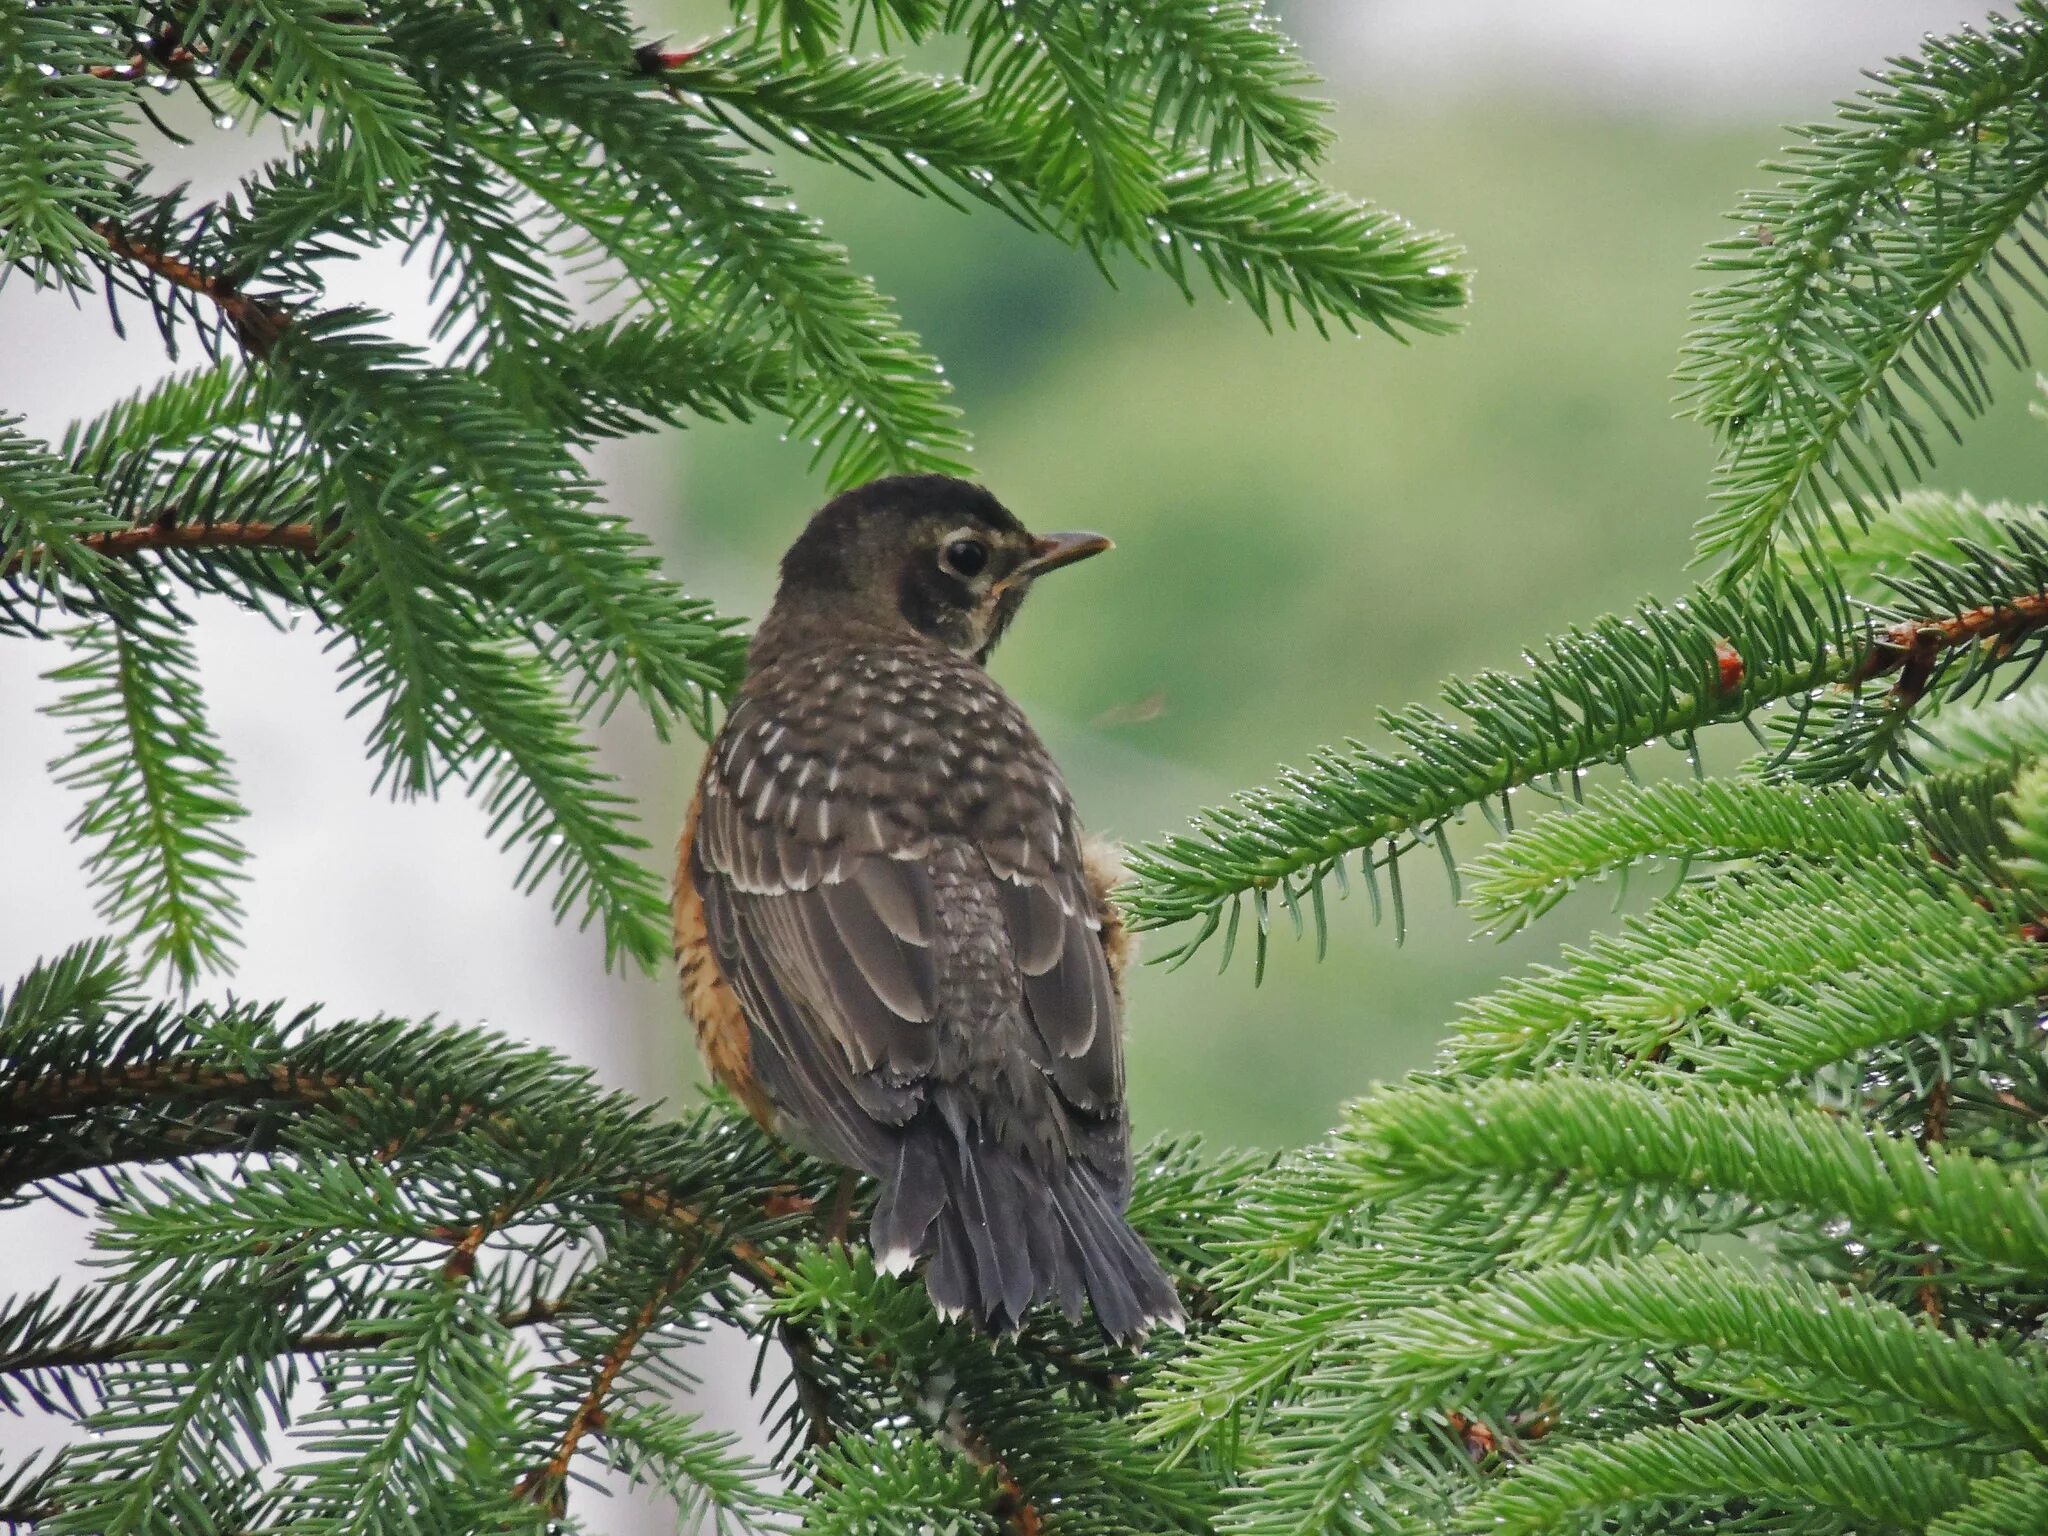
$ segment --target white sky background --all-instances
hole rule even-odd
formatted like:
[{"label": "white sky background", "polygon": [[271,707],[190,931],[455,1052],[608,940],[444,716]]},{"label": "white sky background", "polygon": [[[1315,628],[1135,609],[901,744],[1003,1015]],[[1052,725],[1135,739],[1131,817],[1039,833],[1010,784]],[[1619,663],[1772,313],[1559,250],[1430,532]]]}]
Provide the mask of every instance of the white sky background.
[{"label": "white sky background", "polygon": [[1545,0],[1315,0],[1283,6],[1317,64],[1343,93],[1388,96],[1500,95],[1678,118],[1808,120],[1825,115],[1826,104],[1858,86],[1855,72],[1915,47],[1922,35],[1980,23],[1993,4],[1948,0]]},{"label": "white sky background", "polygon": [[[396,806],[367,793],[373,776],[314,632],[280,633],[219,603],[203,604],[198,640],[212,722],[232,753],[251,817],[240,829],[254,856],[237,990],[242,996],[326,1002],[337,1017],[382,1012],[483,1022],[518,1038],[550,1044],[595,1067],[608,1084],[670,1096],[688,1034],[666,984],[606,977],[595,937],[554,928],[545,901],[513,892],[514,861],[489,848],[482,815],[464,801]],[[1982,14],[1980,7],[1926,0],[1667,0],[1461,0],[1333,1],[1285,8],[1319,66],[1342,93],[1426,97],[1517,94],[1620,113],[1719,118],[1812,118],[1857,84],[1855,70]],[[45,765],[64,748],[60,727],[37,712],[54,692],[39,676],[64,655],[57,646],[16,640],[0,647],[0,978],[100,929],[66,827],[80,806],[50,782]],[[0,406],[49,439],[165,371],[152,321],[136,308],[126,344],[113,337],[102,306],[77,310],[16,280],[0,290]],[[689,503],[689,465],[645,446],[597,465],[616,504],[676,548]],[[75,1235],[42,1218],[0,1217],[0,1296],[46,1282],[77,1254]],[[393,261],[359,264],[335,295],[398,312],[401,334],[425,341],[420,283]],[[683,743],[662,757],[629,740],[619,766],[676,783],[695,770],[695,750]],[[211,182],[268,152],[249,141],[218,134],[202,144]],[[603,1523],[620,1531],[660,1529],[654,1511],[614,1509]],[[747,1359],[735,1349],[705,1367],[741,1392]],[[742,1424],[747,1408],[729,1397],[715,1417]],[[663,824],[647,831],[659,851],[673,832]],[[0,1420],[0,1451],[19,1434]]]}]

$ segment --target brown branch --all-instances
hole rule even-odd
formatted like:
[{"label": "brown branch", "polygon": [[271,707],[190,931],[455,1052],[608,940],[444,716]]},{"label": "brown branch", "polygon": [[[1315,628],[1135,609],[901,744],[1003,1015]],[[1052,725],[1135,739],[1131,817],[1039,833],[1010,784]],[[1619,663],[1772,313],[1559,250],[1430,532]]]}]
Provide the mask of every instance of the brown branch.
[{"label": "brown branch", "polygon": [[[81,1344],[0,1358],[0,1375],[11,1376],[46,1370],[86,1369],[115,1364],[136,1355],[172,1349],[180,1343],[176,1334],[130,1335],[90,1344]],[[308,1331],[288,1338],[279,1354],[312,1355],[375,1347],[398,1335],[398,1330],[367,1328]],[[552,1321],[570,1306],[570,1296],[537,1299],[525,1306],[501,1312],[497,1319],[502,1326],[515,1329]]]},{"label": "brown branch", "polygon": [[[163,20],[152,33],[135,35],[135,47],[123,63],[90,66],[83,72],[97,79],[133,83],[157,72],[189,82],[203,78],[201,66],[206,63],[209,50],[203,41],[186,39],[183,26],[174,20]],[[236,50],[237,60],[248,51],[245,46]]]},{"label": "brown branch", "polygon": [[530,1501],[545,1493],[559,1514],[563,1488],[577,1447],[586,1435],[603,1427],[605,1416],[604,1404],[628,1360],[673,1297],[681,1290],[697,1267],[701,1254],[693,1252],[674,1268],[603,1357],[589,1389],[564,1430],[550,1459],[521,1479],[514,1491],[514,1497]]},{"label": "brown branch", "polygon": [[457,1240],[442,1267],[442,1278],[445,1283],[458,1286],[466,1283],[475,1271],[478,1253],[484,1241],[502,1223],[494,1216],[494,1220],[473,1226]]},{"label": "brown branch", "polygon": [[200,53],[186,47],[169,44],[160,39],[152,42],[149,48],[132,53],[127,60],[119,64],[91,66],[84,72],[97,79],[133,83],[159,69],[166,74],[189,80],[197,76],[197,67],[205,61]]},{"label": "brown branch", "polygon": [[[338,1072],[309,1070],[281,1062],[252,1072],[188,1059],[15,1083],[0,1091],[0,1123],[171,1099],[199,1098],[240,1112],[233,1122],[191,1129],[190,1153],[230,1149],[260,1127],[264,1099],[324,1107],[360,1084]],[[580,1442],[602,1428],[605,1403],[623,1370],[666,1304],[708,1252],[717,1250],[731,1261],[734,1272],[766,1296],[783,1287],[783,1270],[756,1242],[727,1235],[719,1222],[674,1194],[644,1183],[626,1183],[614,1195],[627,1215],[695,1239],[691,1254],[610,1348],[552,1458],[517,1485],[523,1498],[558,1486]],[[1043,1516],[986,1440],[956,1412],[946,1432],[969,1459],[995,1473],[1000,1491],[994,1509],[1013,1536],[1039,1536]],[[442,1269],[450,1283],[464,1283],[487,1236],[514,1213],[509,1205],[482,1224],[439,1234],[455,1247]],[[510,1121],[483,1105],[448,1104],[446,1126],[456,1129],[482,1118]],[[815,1438],[832,1439],[837,1432],[822,1401],[806,1405]],[[793,1209],[785,1187],[763,1191],[760,1208],[771,1217]],[[880,1352],[857,1337],[841,1340],[867,1356],[869,1365],[891,1377],[896,1373]],[[360,1338],[338,1332],[307,1336],[298,1343],[342,1348]],[[795,1363],[801,1350],[801,1326],[791,1321],[783,1340]],[[516,1204],[528,1206],[539,1192],[527,1192]],[[914,1393],[899,1380],[898,1387],[915,1406]]]},{"label": "brown branch", "polygon": [[116,532],[84,535],[78,542],[110,557],[126,557],[142,551],[220,548],[280,548],[296,554],[311,556],[319,550],[321,533],[312,523],[202,522],[180,524],[157,522]]},{"label": "brown branch", "polygon": [[102,220],[94,227],[113,253],[182,289],[208,299],[222,312],[247,350],[258,357],[268,353],[289,326],[289,311],[274,301],[248,295],[226,277],[207,272],[129,235],[115,220]]},{"label": "brown branch", "polygon": [[[231,1149],[259,1127],[264,1100],[325,1108],[351,1088],[368,1087],[334,1071],[312,1071],[280,1063],[255,1072],[189,1059],[22,1081],[0,1091],[0,1126],[167,1098],[215,1104],[241,1112],[226,1123],[176,1128],[181,1156]],[[663,1189],[629,1183],[616,1194],[620,1208],[636,1219],[717,1243],[756,1287],[770,1293],[782,1283],[778,1267],[757,1244],[742,1238],[725,1238],[701,1212]],[[444,1130],[457,1131],[483,1118],[512,1130],[516,1122],[479,1104],[447,1104]],[[475,1232],[473,1228],[446,1234],[458,1250],[448,1261],[460,1267],[460,1255]],[[771,1215],[786,1192],[777,1187],[763,1194],[763,1210]],[[399,1150],[389,1143],[379,1151],[380,1160],[389,1161]],[[467,1249],[471,1262],[482,1238]]]},{"label": "brown branch", "polygon": [[1900,621],[1875,642],[1847,680],[1851,685],[1898,673],[1893,693],[1907,705],[1918,701],[1928,685],[1936,658],[1945,651],[1973,642],[1987,642],[2008,651],[2028,633],[2048,625],[2048,594],[2036,593],[1973,609],[1942,619]]},{"label": "brown branch", "polygon": [[[311,523],[219,522],[204,521],[185,523],[172,522],[173,510],[130,528],[79,535],[74,542],[108,558],[131,558],[144,552],[222,549],[276,549],[308,558],[320,551],[321,531]],[[48,551],[37,546],[0,560],[0,582],[41,564]]]},{"label": "brown branch", "polygon": [[0,1104],[12,1113],[0,1115],[0,1122],[21,1123],[27,1119],[78,1113],[103,1106],[171,1096],[226,1100],[253,1094],[324,1105],[349,1084],[339,1073],[308,1073],[280,1063],[259,1074],[192,1060],[176,1060],[105,1071],[91,1071],[60,1077],[16,1081],[0,1098]]},{"label": "brown branch", "polygon": [[806,1440],[814,1448],[823,1447],[837,1438],[838,1430],[833,1422],[829,1403],[809,1373],[818,1353],[808,1331],[793,1319],[784,1318],[777,1323],[776,1336],[790,1360],[792,1389],[807,1426]]},{"label": "brown branch", "polygon": [[976,1466],[993,1475],[999,1490],[992,1511],[1005,1529],[1017,1536],[1039,1536],[1043,1529],[1043,1517],[1017,1480],[981,1435],[956,1409],[948,1418],[944,1427],[963,1455]]},{"label": "brown branch", "polygon": [[[1953,1095],[1951,1083],[1947,1078],[1938,1079],[1929,1094],[1923,1114],[1919,1144],[1923,1151],[1931,1144],[1945,1140]],[[1934,1278],[1940,1272],[1941,1261],[1936,1252],[1929,1250],[1918,1267],[1924,1280],[1916,1295],[1922,1311],[1937,1326],[1943,1321],[1943,1300],[1941,1290]]]},{"label": "brown branch", "polygon": [[516,1215],[542,1201],[555,1182],[554,1176],[543,1176],[529,1188],[505,1201],[482,1220],[465,1231],[442,1230],[432,1234],[439,1240],[453,1242],[452,1250],[443,1264],[441,1274],[444,1284],[455,1287],[463,1286],[474,1274],[481,1247],[488,1238],[508,1225]]},{"label": "brown branch", "polygon": [[[705,1235],[712,1229],[701,1212],[661,1191],[643,1188],[622,1190],[618,1198],[623,1209],[643,1220],[681,1232]],[[773,1292],[783,1282],[780,1270],[758,1245],[746,1239],[730,1239],[720,1244],[753,1284],[765,1293]],[[772,1206],[780,1192],[772,1189],[764,1199],[764,1207]]]}]

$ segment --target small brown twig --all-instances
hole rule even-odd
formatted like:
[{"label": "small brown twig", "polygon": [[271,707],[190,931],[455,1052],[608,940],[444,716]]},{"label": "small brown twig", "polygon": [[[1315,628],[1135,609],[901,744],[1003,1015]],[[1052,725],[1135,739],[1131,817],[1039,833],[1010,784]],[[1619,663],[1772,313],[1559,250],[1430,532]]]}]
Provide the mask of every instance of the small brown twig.
[{"label": "small brown twig", "polygon": [[1986,642],[2009,651],[2027,633],[2048,626],[2048,594],[2028,594],[1940,619],[1899,621],[1877,640],[1847,680],[1852,685],[1897,673],[1893,694],[1906,705],[1919,701],[1931,677],[1935,661],[1941,653],[1972,642]]},{"label": "small brown twig", "polygon": [[[174,1334],[136,1335],[0,1357],[0,1374],[13,1375],[42,1370],[83,1369],[115,1364],[133,1356],[175,1348],[179,1342]],[[310,1331],[290,1337],[279,1353],[309,1356],[375,1347],[398,1335],[397,1330],[363,1327]],[[509,1329],[536,1326],[553,1320],[569,1308],[571,1297],[538,1298],[527,1305],[499,1313],[497,1322]]]},{"label": "small brown twig", "polygon": [[[217,1103],[241,1116],[226,1123],[190,1128],[181,1156],[231,1149],[255,1129],[266,1101],[285,1101],[323,1109],[351,1090],[370,1086],[333,1071],[315,1071],[280,1063],[253,1072],[185,1058],[103,1071],[22,1080],[0,1088],[0,1125],[25,1123],[162,1098]],[[644,1185],[622,1187],[616,1198],[621,1209],[638,1220],[718,1241],[747,1279],[766,1292],[781,1284],[780,1271],[757,1244],[745,1239],[723,1238],[701,1212],[665,1191]],[[443,1131],[455,1131],[481,1120],[511,1125],[509,1118],[476,1103],[447,1104]],[[446,1240],[459,1246],[470,1234],[465,1230],[446,1233]],[[762,1199],[768,1209],[783,1191],[771,1190]],[[102,1158],[81,1166],[101,1166],[110,1159]]]},{"label": "small brown twig", "polygon": [[[706,1234],[709,1226],[702,1213],[661,1191],[648,1189],[627,1189],[618,1196],[620,1206],[629,1213],[645,1220],[682,1232]],[[782,1276],[773,1261],[753,1242],[743,1239],[731,1239],[721,1244],[749,1280],[764,1292],[772,1292],[782,1284]],[[776,1194],[771,1192],[765,1203],[774,1201]]]},{"label": "small brown twig", "polygon": [[221,311],[246,349],[255,356],[265,355],[283,335],[289,324],[289,311],[274,301],[245,294],[235,283],[220,275],[209,273],[127,234],[117,222],[108,218],[93,226],[112,252],[184,290],[206,297]]},{"label": "small brown twig", "polygon": [[146,48],[135,51],[122,63],[90,66],[85,72],[94,78],[129,83],[138,81],[159,70],[166,74],[190,79],[204,61],[202,54],[186,47],[157,39]]},{"label": "small brown twig", "polygon": [[52,1077],[19,1079],[0,1095],[0,1123],[15,1123],[77,1113],[111,1104],[144,1101],[161,1096],[236,1099],[251,1095],[289,1099],[320,1105],[328,1102],[348,1084],[339,1073],[304,1071],[281,1063],[256,1073],[187,1059]]},{"label": "small brown twig", "polygon": [[[1938,1079],[1929,1094],[1923,1113],[1919,1144],[1923,1151],[1931,1144],[1943,1141],[1946,1136],[1953,1095],[1951,1083],[1947,1078]],[[1942,1293],[1934,1278],[1940,1271],[1941,1262],[1937,1254],[1929,1250],[1917,1268],[1925,1280],[1916,1293],[1922,1312],[1937,1326],[1942,1322],[1944,1309]]]},{"label": "small brown twig", "polygon": [[550,1176],[543,1176],[527,1189],[509,1198],[478,1223],[459,1233],[452,1229],[436,1232],[435,1237],[454,1244],[442,1267],[443,1282],[453,1286],[463,1285],[474,1275],[481,1247],[488,1238],[508,1225],[518,1213],[541,1202],[556,1180]]},{"label": "small brown twig", "polygon": [[[169,550],[270,548],[304,556],[316,554],[321,544],[320,530],[310,523],[214,522],[177,523],[160,517],[130,528],[82,535],[75,542],[110,558],[129,558],[145,552]],[[0,561],[0,581],[39,564],[44,554],[41,549],[30,549]]]},{"label": "small brown twig", "polygon": [[982,1436],[957,1411],[948,1417],[945,1428],[962,1454],[972,1463],[993,1475],[999,1489],[993,1511],[1005,1529],[1015,1536],[1039,1536],[1043,1529],[1043,1517],[1015,1477]]},{"label": "small brown twig", "polygon": [[[208,49],[203,42],[187,39],[183,28],[176,20],[163,20],[152,32],[135,34],[135,44],[128,58],[121,63],[92,65],[83,72],[94,78],[125,83],[135,83],[157,73],[189,82],[195,81],[207,73]],[[246,54],[247,47],[238,50],[237,57]]]},{"label": "small brown twig", "polygon": [[678,1263],[604,1355],[590,1386],[561,1435],[551,1459],[522,1478],[514,1490],[515,1497],[531,1501],[547,1491],[559,1509],[560,1495],[578,1445],[587,1434],[604,1426],[605,1402],[630,1356],[659,1319],[661,1313],[697,1268],[701,1255],[695,1251]]},{"label": "small brown twig", "polygon": [[453,1285],[465,1284],[474,1273],[480,1248],[496,1226],[493,1221],[473,1225],[457,1239],[442,1267],[443,1282]]}]

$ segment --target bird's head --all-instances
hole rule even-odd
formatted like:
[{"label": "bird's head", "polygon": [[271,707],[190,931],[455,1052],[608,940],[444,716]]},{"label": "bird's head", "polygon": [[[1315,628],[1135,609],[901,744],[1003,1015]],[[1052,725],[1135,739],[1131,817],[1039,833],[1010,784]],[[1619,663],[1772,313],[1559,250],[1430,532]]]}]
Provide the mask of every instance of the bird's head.
[{"label": "bird's head", "polygon": [[1034,535],[987,490],[966,481],[939,475],[905,475],[878,480],[835,498],[818,511],[784,557],[772,625],[829,615],[896,630],[984,662],[1038,576],[1113,547],[1105,536],[1081,531]]}]

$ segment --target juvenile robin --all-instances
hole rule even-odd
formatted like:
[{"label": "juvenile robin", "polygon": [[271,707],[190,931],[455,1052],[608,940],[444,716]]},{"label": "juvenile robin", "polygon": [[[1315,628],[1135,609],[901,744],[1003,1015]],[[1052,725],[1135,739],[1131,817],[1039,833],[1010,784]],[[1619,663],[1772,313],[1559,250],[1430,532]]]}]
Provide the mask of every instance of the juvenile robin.
[{"label": "juvenile robin", "polygon": [[887,478],[835,498],[814,515],[782,560],[779,592],[751,647],[747,676],[708,755],[679,846],[675,918],[684,997],[710,1068],[771,1132],[881,1182],[869,1232],[880,1267],[902,1273],[921,1260],[934,1304],[997,1332],[1015,1330],[1033,1304],[1052,1300],[1077,1319],[1085,1296],[1105,1334],[1124,1341],[1182,1317],[1171,1281],[1124,1218],[1131,1176],[1119,982],[1128,940],[1107,894],[1118,873],[1112,855],[1085,841],[1060,773],[1020,710],[985,670],[988,658],[1038,577],[1112,547],[1096,533],[1032,534],[985,489],[945,476]]}]

